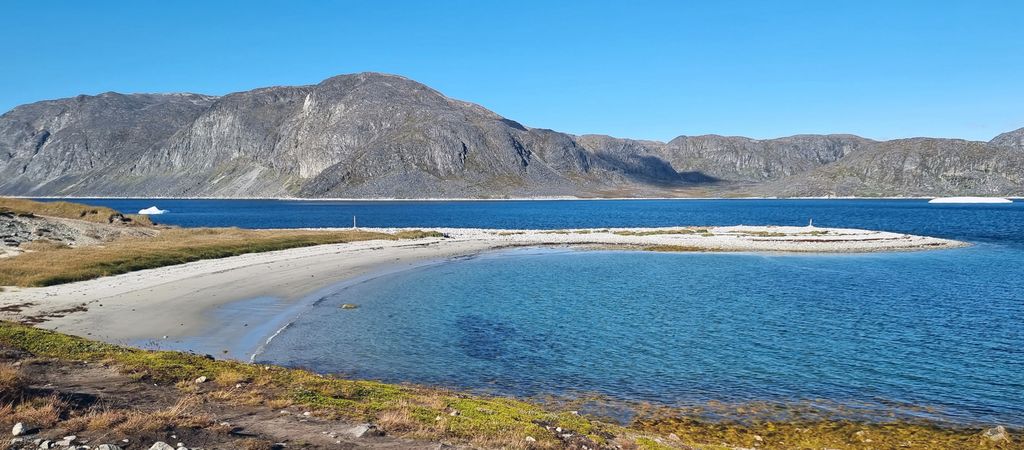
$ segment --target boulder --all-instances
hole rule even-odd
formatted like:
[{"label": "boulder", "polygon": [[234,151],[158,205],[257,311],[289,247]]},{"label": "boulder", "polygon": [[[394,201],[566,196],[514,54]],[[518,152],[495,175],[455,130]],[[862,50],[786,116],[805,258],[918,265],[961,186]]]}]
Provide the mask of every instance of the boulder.
[{"label": "boulder", "polygon": [[21,436],[27,434],[29,430],[28,426],[21,422],[18,422],[13,426],[12,431],[12,436]]},{"label": "boulder", "polygon": [[383,432],[376,427],[375,425],[371,424],[360,424],[356,425],[345,431],[345,433],[357,438],[361,438],[373,436],[378,436],[383,435]]},{"label": "boulder", "polygon": [[1000,442],[1010,442],[1011,440],[1009,434],[1006,429],[1002,426],[995,426],[997,427],[990,428],[982,432],[982,436],[993,442],[999,443]]},{"label": "boulder", "polygon": [[175,448],[165,442],[159,441],[155,443],[148,449],[151,450],[175,450]]},{"label": "boulder", "polygon": [[98,446],[97,446],[95,450],[123,450],[120,446],[112,444],[102,444]]}]

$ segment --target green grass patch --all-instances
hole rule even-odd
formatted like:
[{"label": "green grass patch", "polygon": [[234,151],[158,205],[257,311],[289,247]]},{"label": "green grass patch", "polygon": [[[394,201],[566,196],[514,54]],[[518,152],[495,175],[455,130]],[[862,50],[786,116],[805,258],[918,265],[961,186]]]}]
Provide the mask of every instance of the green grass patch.
[{"label": "green grass patch", "polygon": [[[559,448],[561,443],[544,424],[587,435],[596,442],[606,442],[608,437],[621,433],[625,429],[570,413],[550,411],[538,405],[509,398],[472,396],[439,389],[337,378],[301,370],[251,364],[177,352],[139,350],[103,343],[9,322],[0,322],[0,344],[39,356],[68,360],[101,361],[115,366],[135,379],[171,385],[187,386],[199,376],[206,376],[215,385],[222,377],[230,384],[245,380],[247,388],[257,390],[265,403],[288,402],[347,419],[386,423],[398,414],[414,422],[415,430],[408,430],[411,435],[436,439],[452,439],[497,448]],[[243,397],[240,393],[232,391],[232,396]],[[528,435],[537,442],[527,442]]]},{"label": "green grass patch", "polygon": [[[193,379],[206,375],[212,384],[230,387],[221,391],[209,391],[203,395],[230,401],[240,399],[269,406],[294,404],[317,411],[321,415],[376,423],[391,434],[417,438],[465,442],[479,448],[565,448],[567,444],[548,428],[560,427],[565,432],[586,436],[596,447],[613,446],[624,448],[660,450],[674,448],[717,450],[737,448],[866,450],[875,449],[948,450],[970,449],[1019,450],[1023,448],[1021,430],[1010,430],[1010,441],[995,441],[984,436],[981,428],[943,428],[925,423],[859,423],[846,420],[788,421],[757,420],[713,422],[695,418],[685,411],[669,409],[642,416],[627,427],[613,425],[567,411],[555,411],[541,405],[509,398],[470,395],[439,389],[337,378],[301,370],[251,364],[177,352],[137,350],[89,340],[9,322],[0,322],[0,345],[43,357],[77,361],[105,362],[141,381],[176,385],[195,396]],[[242,389],[234,388],[235,383],[245,383]]]}]

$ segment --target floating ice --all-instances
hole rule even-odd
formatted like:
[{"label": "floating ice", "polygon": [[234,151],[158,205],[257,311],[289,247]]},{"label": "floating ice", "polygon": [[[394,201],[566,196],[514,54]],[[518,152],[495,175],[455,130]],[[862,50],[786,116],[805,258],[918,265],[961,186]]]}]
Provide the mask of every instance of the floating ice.
[{"label": "floating ice", "polygon": [[994,203],[1003,204],[1012,203],[1012,201],[1006,198],[990,197],[975,197],[965,196],[963,197],[949,197],[935,198],[930,200],[929,203],[944,204],[955,204],[978,203]]},{"label": "floating ice", "polygon": [[138,214],[149,215],[154,215],[163,214],[169,211],[167,210],[162,210],[155,206],[151,206],[151,207],[143,209],[138,211]]}]

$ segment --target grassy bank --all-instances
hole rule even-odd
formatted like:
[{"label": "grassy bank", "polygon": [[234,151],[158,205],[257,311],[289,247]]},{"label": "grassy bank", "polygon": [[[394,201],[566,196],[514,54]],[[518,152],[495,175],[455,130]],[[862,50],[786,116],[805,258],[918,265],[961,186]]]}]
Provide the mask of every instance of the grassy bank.
[{"label": "grassy bank", "polygon": [[408,231],[392,234],[352,230],[334,231],[286,230],[247,230],[231,228],[172,228],[161,230],[156,236],[124,238],[102,245],[75,248],[48,246],[10,258],[0,259],[0,285],[27,286],[45,286],[90,279],[140,270],[185,263],[199,260],[317,245],[380,239],[393,240],[441,235],[434,232]]},{"label": "grassy bank", "polygon": [[80,220],[95,223],[107,224],[112,222],[112,218],[120,216],[130,219],[130,223],[142,226],[151,226],[152,223],[148,216],[136,214],[123,214],[111,208],[59,201],[53,202],[41,202],[25,199],[0,197],[0,212],[7,212],[20,215],[43,216]]},{"label": "grassy bank", "polygon": [[[599,423],[570,412],[550,412],[536,405],[511,399],[469,396],[442,390],[326,377],[305,371],[211,359],[207,357],[175,352],[153,352],[120,347],[6,322],[0,322],[0,345],[45,357],[82,361],[101,361],[115,366],[135,379],[150,383],[179,384],[183,395],[202,396],[212,400],[236,402],[279,409],[292,405],[301,405],[311,409],[319,416],[372,422],[389,434],[424,439],[447,439],[493,448],[563,448],[566,439],[557,435],[571,433],[578,439],[606,445],[625,434],[621,427]],[[201,376],[208,377],[213,388],[196,393],[196,385],[189,382]],[[563,432],[550,431],[545,426],[559,427]]]},{"label": "grassy bank", "polygon": [[[233,228],[194,228],[154,227],[146,216],[129,215],[132,219],[131,226],[145,227],[150,233],[144,235],[126,236],[98,245],[71,248],[63,244],[37,240],[22,246],[29,251],[14,257],[0,259],[0,286],[47,286],[208,259],[318,245],[381,239],[392,240],[442,236],[438,233],[427,231],[404,231],[394,234],[353,230],[306,230],[296,229],[252,230]],[[64,202],[44,202],[0,197],[0,210],[20,215],[65,218],[108,225],[112,229],[126,226],[120,222],[110,225],[110,218],[122,215],[114,209]]]},{"label": "grassy bank", "polygon": [[[0,322],[0,345],[42,357],[76,361],[105,362],[141,382],[178,386],[182,396],[197,401],[233,402],[276,409],[299,406],[314,411],[317,416],[374,423],[389,435],[422,439],[455,441],[487,448],[565,448],[686,449],[724,449],[747,448],[770,449],[912,449],[945,450],[970,449],[1023,449],[1020,434],[1009,434],[1009,442],[985,437],[983,429],[956,429],[909,423],[866,424],[839,420],[825,420],[805,422],[749,421],[743,423],[703,421],[667,410],[644,415],[629,426],[620,426],[562,410],[553,410],[537,404],[507,398],[476,396],[438,389],[342,379],[299,370],[226,361],[185,353],[144,351],[96,342],[8,322]],[[203,375],[211,381],[200,387],[191,381]]]}]

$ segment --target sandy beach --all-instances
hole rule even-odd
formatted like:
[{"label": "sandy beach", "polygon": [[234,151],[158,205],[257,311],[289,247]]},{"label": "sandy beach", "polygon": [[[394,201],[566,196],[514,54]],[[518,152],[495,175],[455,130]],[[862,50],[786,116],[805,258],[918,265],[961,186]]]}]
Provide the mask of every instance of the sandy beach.
[{"label": "sandy beach", "polygon": [[[440,228],[446,237],[391,241],[378,240],[316,246],[200,261],[38,289],[6,287],[0,296],[3,318],[17,320],[33,318],[41,327],[116,343],[139,345],[148,340],[155,347],[212,352],[224,346],[222,353],[241,358],[254,345],[253,338],[264,339],[307,305],[317,300],[322,289],[339,289],[339,283],[352,282],[386,272],[403,270],[427,263],[504,248],[542,246],[638,250],[753,252],[800,252],[841,253],[903,251],[951,248],[967,245],[958,241],[894,233],[847,229],[805,227],[734,226],[730,227],[695,227],[550,230],[512,230]],[[222,314],[226,306],[243,304],[247,301],[255,302],[255,307]],[[209,337],[201,344],[191,339],[197,336]],[[395,232],[401,229],[371,229],[375,231]]]}]

